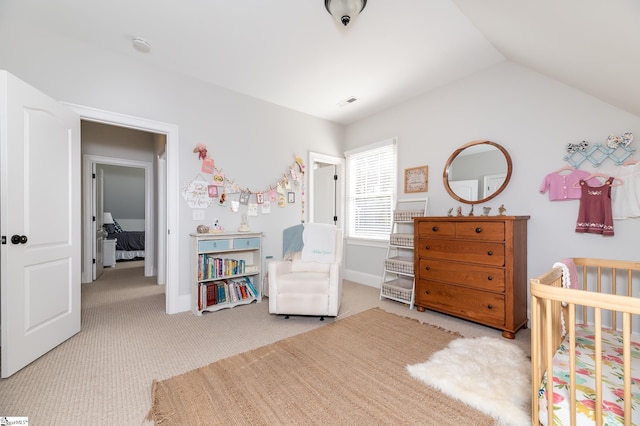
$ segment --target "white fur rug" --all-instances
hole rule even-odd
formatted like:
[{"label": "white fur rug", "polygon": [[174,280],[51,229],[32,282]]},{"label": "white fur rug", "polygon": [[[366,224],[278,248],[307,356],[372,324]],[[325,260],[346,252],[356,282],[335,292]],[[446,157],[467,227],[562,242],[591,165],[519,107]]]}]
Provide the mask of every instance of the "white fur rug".
[{"label": "white fur rug", "polygon": [[489,337],[465,338],[454,340],[444,349],[434,354],[424,363],[406,366],[410,375],[482,412],[495,418],[501,425],[518,426],[531,424],[530,406],[531,392],[531,362],[520,348],[507,340]]}]

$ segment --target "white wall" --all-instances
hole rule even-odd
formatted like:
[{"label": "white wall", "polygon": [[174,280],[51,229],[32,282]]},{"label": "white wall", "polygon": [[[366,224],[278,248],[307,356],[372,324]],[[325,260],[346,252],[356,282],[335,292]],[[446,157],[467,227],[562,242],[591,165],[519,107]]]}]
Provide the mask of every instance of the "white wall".
[{"label": "white wall", "polygon": [[[155,68],[144,64],[153,60],[149,57],[131,58],[96,49],[81,42],[22,25],[15,25],[6,17],[0,17],[0,68],[8,71],[57,100],[177,125],[179,129],[179,163],[180,187],[198,175],[200,164],[193,150],[197,144],[204,143],[218,166],[242,187],[263,188],[279,180],[294,161],[294,153],[306,160],[309,150],[333,156],[340,155],[344,128],[338,125],[259,100]],[[251,229],[265,232],[264,254],[277,256],[281,251],[281,232],[285,227],[299,223],[302,216],[302,205],[296,196],[296,204],[283,209],[274,206],[271,214],[248,218]],[[192,220],[191,210],[180,196],[179,215],[180,295],[189,294],[190,232],[194,232],[198,222]],[[228,230],[236,230],[240,223],[240,215],[229,211],[228,206],[207,208],[206,218],[219,217]]]},{"label": "white wall", "polygon": [[[506,62],[363,120],[347,128],[345,150],[395,136],[399,138],[398,156],[399,164],[398,188],[402,195],[402,174],[405,168],[429,165],[430,215],[446,215],[448,210],[459,205],[444,189],[442,175],[446,160],[455,149],[468,142],[481,139],[497,142],[507,149],[513,159],[513,176],[506,191],[488,203],[494,215],[501,203],[505,205],[508,215],[529,215],[528,276],[534,276],[548,269],[557,260],[568,257],[590,257],[640,260],[637,242],[640,235],[640,219],[615,221],[615,236],[609,237],[574,233],[579,201],[549,202],[547,194],[539,194],[539,187],[545,175],[565,165],[566,144],[587,140],[593,145],[605,142],[608,135],[632,131],[640,138],[640,117],[622,111],[572,88],[512,63]],[[372,271],[368,269],[349,268],[349,265],[381,265],[374,272],[380,275],[385,252],[383,248],[364,251],[358,246],[346,245],[348,271],[352,276]],[[615,168],[614,164],[608,161],[597,169],[583,163],[582,169],[602,172]],[[463,205],[463,213],[468,214],[469,206]],[[639,147],[637,139],[632,146]],[[474,210],[480,213],[482,205]]]},{"label": "white wall", "polygon": [[[577,202],[551,202],[537,191],[544,175],[564,165],[565,144],[585,140],[595,143],[603,142],[610,133],[639,132],[640,119],[571,88],[511,63],[501,64],[349,126],[343,127],[217,87],[208,85],[145,65],[150,58],[133,59],[93,48],[83,43],[25,26],[12,24],[6,17],[0,17],[0,69],[5,69],[58,100],[178,125],[180,138],[179,161],[181,186],[197,175],[200,165],[192,149],[199,143],[206,144],[217,165],[244,187],[261,187],[279,179],[297,154],[306,160],[309,151],[338,156],[344,151],[395,136],[399,138],[399,188],[401,192],[403,168],[429,165],[429,194],[431,215],[444,215],[449,208],[457,206],[442,187],[442,170],[450,152],[470,140],[487,139],[500,143],[512,154],[514,174],[507,190],[489,204],[495,210],[503,203],[509,215],[530,215],[528,252],[530,277],[546,270],[555,260],[568,256],[587,256],[638,260],[634,242],[640,232],[640,220],[616,221],[616,234],[613,238],[575,234],[574,229],[578,206]],[[249,219],[251,228],[265,232],[265,256],[281,253],[281,229],[300,221],[302,207],[298,204],[291,208],[275,209],[272,214]],[[345,248],[347,276],[381,277],[385,249],[349,245]],[[180,225],[180,294],[189,294],[189,234],[196,226],[186,202],[179,205]],[[206,211],[207,218],[219,217],[227,228],[233,230],[239,225],[240,216],[223,207],[213,206]]]}]

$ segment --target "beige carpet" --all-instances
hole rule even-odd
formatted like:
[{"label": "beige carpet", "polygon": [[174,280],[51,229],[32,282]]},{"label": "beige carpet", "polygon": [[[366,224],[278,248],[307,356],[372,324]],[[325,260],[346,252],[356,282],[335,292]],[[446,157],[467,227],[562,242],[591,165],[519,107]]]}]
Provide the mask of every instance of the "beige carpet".
[{"label": "beige carpet", "polygon": [[491,418],[423,384],[406,373],[406,365],[421,362],[461,335],[375,308],[345,318],[320,328],[215,362],[206,366],[166,380],[153,382],[153,407],[150,414],[158,425],[256,424],[422,424],[489,425],[495,423]]},{"label": "beige carpet", "polygon": [[[322,322],[310,317],[292,317],[288,320],[268,313],[268,302],[227,309],[197,317],[190,312],[171,315],[165,313],[164,287],[153,284],[155,279],[143,277],[143,263],[128,262],[106,270],[97,282],[82,285],[82,331],[9,378],[0,380],[0,416],[27,416],[32,425],[63,425],[67,426],[112,425],[141,426],[151,407],[150,383],[154,380],[164,380],[207,365],[317,328],[321,328],[374,307],[457,332],[466,337],[501,336],[500,331],[431,311],[409,310],[407,305],[379,298],[379,289],[345,281],[340,317]],[[520,330],[512,342],[530,353],[530,330]],[[455,422],[440,421],[439,426],[455,425]]]}]

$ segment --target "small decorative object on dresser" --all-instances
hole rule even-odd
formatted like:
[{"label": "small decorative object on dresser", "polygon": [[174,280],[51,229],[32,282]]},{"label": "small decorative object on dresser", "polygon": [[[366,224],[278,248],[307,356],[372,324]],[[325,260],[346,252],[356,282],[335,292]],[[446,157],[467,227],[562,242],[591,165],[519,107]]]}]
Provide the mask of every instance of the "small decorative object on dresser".
[{"label": "small decorative object on dresser", "polygon": [[527,324],[527,224],[529,216],[478,216],[474,217],[432,217],[416,218],[414,222],[415,254],[414,269],[416,276],[415,305],[419,311],[430,309],[459,317],[502,330],[503,338],[514,338],[516,332]]}]

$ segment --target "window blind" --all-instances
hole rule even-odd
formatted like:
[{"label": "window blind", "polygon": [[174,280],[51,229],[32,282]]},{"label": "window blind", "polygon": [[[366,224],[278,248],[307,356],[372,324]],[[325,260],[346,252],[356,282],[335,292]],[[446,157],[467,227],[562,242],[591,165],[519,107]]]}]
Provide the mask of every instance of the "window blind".
[{"label": "window blind", "polygon": [[348,206],[348,237],[382,240],[387,240],[391,229],[396,183],[396,139],[390,139],[383,144],[377,143],[373,148],[362,150],[346,155]]}]

